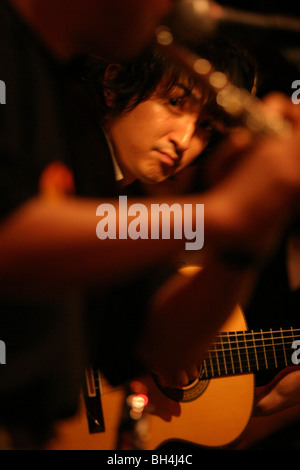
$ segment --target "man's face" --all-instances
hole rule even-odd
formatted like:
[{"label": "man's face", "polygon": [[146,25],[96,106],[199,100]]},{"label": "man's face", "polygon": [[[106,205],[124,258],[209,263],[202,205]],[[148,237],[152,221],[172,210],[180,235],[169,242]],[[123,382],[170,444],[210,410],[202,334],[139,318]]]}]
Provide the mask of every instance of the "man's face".
[{"label": "man's face", "polygon": [[138,179],[145,183],[158,183],[177,173],[187,166],[202,152],[208,141],[209,134],[200,128],[201,116],[201,106],[198,92],[189,93],[183,83],[178,83],[167,94],[160,85],[154,94],[146,101],[140,103],[132,110],[110,119],[107,129],[115,151],[116,158],[127,181]]}]

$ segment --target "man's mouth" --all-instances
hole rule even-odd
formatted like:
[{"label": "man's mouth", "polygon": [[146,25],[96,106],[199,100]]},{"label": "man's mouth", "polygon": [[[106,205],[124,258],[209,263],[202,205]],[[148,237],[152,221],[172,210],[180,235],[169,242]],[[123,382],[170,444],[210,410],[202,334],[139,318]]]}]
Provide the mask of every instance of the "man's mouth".
[{"label": "man's mouth", "polygon": [[178,165],[179,159],[178,155],[176,155],[172,153],[157,149],[158,154],[161,162],[162,163],[170,167],[174,167]]}]

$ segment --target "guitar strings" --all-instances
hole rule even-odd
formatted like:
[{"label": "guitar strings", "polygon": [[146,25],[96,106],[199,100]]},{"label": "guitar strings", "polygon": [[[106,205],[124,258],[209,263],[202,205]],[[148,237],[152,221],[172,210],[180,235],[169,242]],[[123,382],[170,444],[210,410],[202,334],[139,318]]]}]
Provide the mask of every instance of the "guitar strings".
[{"label": "guitar strings", "polygon": [[243,336],[264,335],[272,335],[272,336],[277,334],[281,336],[282,335],[286,335],[291,333],[293,336],[293,334],[300,335],[300,329],[295,329],[291,327],[290,329],[282,330],[251,330],[231,332],[221,332],[216,336],[218,337]]},{"label": "guitar strings", "polygon": [[[222,350],[228,351],[229,349],[234,350],[264,348],[264,347],[268,348],[272,348],[279,346],[283,346],[285,347],[290,346],[290,341],[278,341],[276,342],[272,341],[269,343],[265,342],[267,341],[259,340],[254,340],[251,345],[250,342],[247,344],[242,344],[232,345],[232,342],[218,342],[214,343],[214,349],[210,348],[209,347],[208,352],[217,350],[220,351],[224,351]],[[300,342],[300,337],[299,340]],[[227,346],[229,347],[224,347]]]},{"label": "guitar strings", "polygon": [[[295,329],[292,327],[288,329],[271,330],[250,330],[231,332],[220,332],[213,344],[207,351],[207,356],[203,361],[203,367],[202,372],[206,373],[204,378],[212,378],[216,376],[226,376],[235,374],[239,371],[241,373],[252,372],[261,368],[272,369],[288,365],[286,354],[286,347],[290,345],[289,340],[300,340],[300,329]],[[96,390],[101,390],[100,379],[94,376]],[[283,348],[278,350],[279,345]],[[104,390],[101,394],[105,394]],[[230,368],[232,372],[228,371]]]},{"label": "guitar strings", "polygon": [[290,345],[290,341],[300,337],[297,335],[298,329],[291,328],[287,330],[276,330],[262,331],[264,330],[254,331],[220,332],[212,346],[213,348],[209,348],[207,352],[208,356],[203,363],[206,376],[208,377],[232,375],[237,371],[241,373],[248,371],[258,370],[262,367],[265,369],[272,369],[288,365],[287,354],[286,348]]}]

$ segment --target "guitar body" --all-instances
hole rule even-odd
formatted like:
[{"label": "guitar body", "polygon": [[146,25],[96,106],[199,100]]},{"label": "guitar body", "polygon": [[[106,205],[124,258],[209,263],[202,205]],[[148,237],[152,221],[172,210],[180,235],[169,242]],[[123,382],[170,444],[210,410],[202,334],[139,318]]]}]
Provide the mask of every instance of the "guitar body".
[{"label": "guitar body", "polygon": [[[160,403],[161,412],[157,415],[148,413],[149,423],[149,436],[145,443],[144,449],[154,449],[162,443],[168,441],[181,440],[207,447],[221,447],[229,444],[239,437],[246,427],[252,414],[254,395],[254,374],[247,374],[216,378],[207,381],[206,387],[201,395],[193,401],[177,403],[169,399],[156,387],[153,399],[150,392],[150,402]],[[246,324],[242,313],[238,307],[223,327],[221,331],[240,331],[246,329]],[[167,410],[171,410],[168,417]]]},{"label": "guitar body", "polygon": [[105,427],[105,431],[97,433],[90,433],[88,425],[87,412],[83,396],[80,397],[79,411],[77,415],[73,418],[66,420],[59,424],[56,430],[57,435],[53,441],[49,443],[47,450],[113,450],[116,446],[116,441],[120,418],[125,397],[125,390],[113,389],[103,378],[102,383],[102,393],[101,398]]},{"label": "guitar body", "polygon": [[[165,393],[159,389],[151,377],[137,379],[148,389],[148,396],[149,402],[144,411],[142,419],[143,424],[140,439],[143,449],[151,450],[168,441],[184,441],[212,448],[225,446],[235,441],[245,429],[251,416],[254,396],[254,375],[251,373],[226,377],[220,377],[209,380],[199,381],[198,388],[200,392],[198,397],[190,401],[179,402],[167,397]],[[58,428],[58,438],[49,447],[50,449],[83,450],[115,450],[120,422],[126,396],[125,391],[112,388],[104,381],[102,385],[101,399],[106,431],[93,434],[89,433],[86,411],[82,400],[79,415],[63,424]],[[246,330],[246,324],[242,313],[238,307],[224,325],[221,331],[239,331]]]}]

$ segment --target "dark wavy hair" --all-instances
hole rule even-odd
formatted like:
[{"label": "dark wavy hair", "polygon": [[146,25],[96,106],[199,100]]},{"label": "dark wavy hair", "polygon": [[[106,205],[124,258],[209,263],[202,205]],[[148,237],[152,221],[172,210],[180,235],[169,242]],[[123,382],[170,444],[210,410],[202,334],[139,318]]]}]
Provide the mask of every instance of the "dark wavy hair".
[{"label": "dark wavy hair", "polygon": [[[118,72],[109,77],[105,76],[105,71],[110,63],[104,60],[93,57],[88,61],[88,80],[97,100],[102,117],[112,111],[118,114],[127,109],[131,109],[141,102],[148,99],[164,78],[166,89],[171,89],[178,80],[183,77],[187,80],[191,89],[199,86],[193,77],[168,58],[160,53],[155,47],[151,47],[146,50],[134,61],[120,65]],[[190,46],[191,50],[201,57],[209,60],[217,70],[224,72],[232,83],[241,88],[252,90],[256,75],[256,65],[253,57],[242,47],[223,39],[216,39],[197,43],[197,45]],[[114,92],[116,97],[113,110],[107,107],[104,98],[105,89]]]},{"label": "dark wavy hair", "polygon": [[[87,77],[88,83],[96,99],[98,106],[100,120],[104,121],[107,116],[116,115],[129,111],[142,102],[148,99],[155,91],[159,85],[163,85],[166,93],[181,79],[185,79],[185,85],[191,90],[195,87],[200,88],[203,104],[203,113],[208,118],[201,123],[202,127],[211,129],[211,137],[207,149],[213,148],[225,136],[214,127],[214,122],[222,122],[226,129],[236,125],[235,120],[224,113],[216,103],[212,94],[201,87],[192,74],[188,73],[170,59],[163,55],[156,48],[151,46],[132,62],[118,65],[115,73],[109,74],[105,73],[110,63],[104,60],[93,57],[89,59],[87,67],[88,72]],[[224,38],[217,38],[210,40],[206,40],[188,47],[200,57],[209,60],[218,71],[225,73],[231,82],[238,87],[251,91],[255,85],[257,70],[255,59],[248,50]],[[115,98],[112,108],[106,105],[105,95],[106,91],[112,92]]]}]

